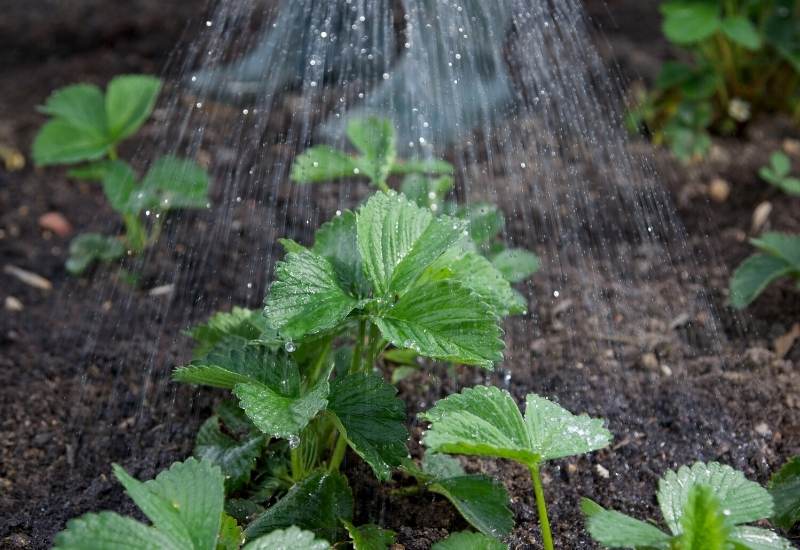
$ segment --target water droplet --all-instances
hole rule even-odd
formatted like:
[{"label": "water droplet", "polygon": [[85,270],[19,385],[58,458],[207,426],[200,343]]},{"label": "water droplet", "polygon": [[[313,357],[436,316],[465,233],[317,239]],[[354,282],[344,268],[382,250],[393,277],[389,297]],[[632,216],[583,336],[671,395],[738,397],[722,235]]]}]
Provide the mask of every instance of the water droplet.
[{"label": "water droplet", "polygon": [[296,345],[291,341],[287,341],[284,346],[286,351],[290,353],[294,352],[296,349]]},{"label": "water droplet", "polygon": [[553,292],[553,296],[557,298],[561,294],[557,290]]},{"label": "water droplet", "polygon": [[293,449],[297,448],[298,447],[300,443],[300,439],[299,437],[295,435],[291,435],[288,439],[289,446]]}]

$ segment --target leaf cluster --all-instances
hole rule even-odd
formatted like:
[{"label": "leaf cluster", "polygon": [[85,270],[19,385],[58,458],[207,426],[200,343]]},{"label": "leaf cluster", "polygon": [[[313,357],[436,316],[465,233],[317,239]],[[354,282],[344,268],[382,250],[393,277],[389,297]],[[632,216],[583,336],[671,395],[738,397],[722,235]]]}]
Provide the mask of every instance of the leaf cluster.
[{"label": "leaf cluster", "polygon": [[[136,133],[152,113],[161,85],[160,79],[142,75],[124,75],[111,80],[105,94],[96,86],[85,84],[71,85],[54,92],[40,109],[51,118],[37,135],[33,145],[33,157],[38,166],[86,163],[68,172],[74,178],[101,183],[106,197],[112,207],[124,220],[126,231],[124,243],[115,238],[93,233],[77,236],[71,244],[67,270],[77,276],[96,261],[107,262],[122,257],[126,250],[140,252],[158,237],[164,214],[172,209],[206,208],[209,182],[206,171],[191,161],[168,155],[157,159],[141,179],[129,164],[118,158],[118,145]],[[143,213],[151,219],[150,228],[140,220]]]},{"label": "leaf cluster", "polygon": [[800,196],[800,178],[791,175],[791,159],[785,154],[779,151],[771,155],[769,164],[763,167],[759,170],[759,174],[762,179],[789,195],[796,196]]},{"label": "leaf cluster", "polygon": [[587,518],[587,528],[594,539],[605,547],[616,548],[702,550],[748,549],[753,550],[789,550],[792,543],[769,530],[745,525],[769,517],[773,510],[773,500],[768,491],[756,483],[746,479],[742,473],[722,464],[697,462],[689,468],[685,466],[676,471],[670,471],[660,480],[657,500],[669,532],[665,532],[651,523],[641,521],[616,511],[607,510],[590,500],[583,498],[582,509]]},{"label": "leaf cluster", "polygon": [[652,90],[631,113],[630,121],[632,126],[649,132],[656,143],[666,143],[680,160],[689,162],[705,155],[711,145],[710,132],[730,134],[760,112],[779,111],[800,116],[800,12],[794,0],[779,0],[772,2],[741,0],[669,0],[660,5],[663,18],[663,33],[674,45],[687,51],[690,62],[671,61],[664,64]]}]

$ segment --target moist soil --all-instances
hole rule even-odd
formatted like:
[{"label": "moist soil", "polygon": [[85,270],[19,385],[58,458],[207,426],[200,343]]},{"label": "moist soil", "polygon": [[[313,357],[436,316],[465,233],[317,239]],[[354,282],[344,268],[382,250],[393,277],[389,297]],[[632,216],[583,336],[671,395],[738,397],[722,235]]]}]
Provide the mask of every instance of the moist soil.
[{"label": "moist soil", "polygon": [[[109,472],[113,461],[145,480],[191,452],[194,434],[222,394],[170,384],[169,369],[187,359],[189,342],[182,332],[214,311],[234,305],[260,306],[278,235],[307,236],[306,224],[279,229],[265,222],[281,211],[286,219],[306,220],[306,210],[289,191],[250,190],[231,206],[172,217],[159,244],[145,256],[74,279],[63,268],[69,240],[39,226],[40,215],[60,212],[78,232],[120,229],[97,187],[71,181],[62,169],[35,169],[29,164],[20,170],[0,169],[0,294],[5,302],[0,327],[0,548],[46,548],[71,516],[106,509],[138,514]],[[507,322],[508,358],[491,376],[465,369],[455,378],[436,368],[399,384],[411,416],[462,386],[489,381],[505,387],[520,401],[530,391],[555,399],[568,408],[606,418],[616,439],[610,448],[585,457],[557,461],[544,469],[545,487],[558,548],[593,548],[577,506],[582,495],[642,518],[659,519],[654,494],[658,478],[667,469],[698,460],[724,461],[762,483],[789,456],[800,453],[800,343],[779,355],[775,343],[800,320],[800,295],[787,282],[774,285],[743,315],[734,314],[725,304],[730,270],[749,254],[755,210],[772,209],[761,229],[800,232],[800,200],[781,195],[757,179],[756,172],[775,148],[797,148],[798,130],[779,118],[756,121],[743,137],[716,140],[710,160],[687,169],[644,142],[632,141],[632,154],[647,156],[656,166],[687,231],[685,254],[674,257],[675,269],[705,293],[710,307],[672,315],[686,286],[667,275],[651,274],[648,285],[615,301],[615,316],[600,326],[590,306],[572,302],[562,274],[547,264],[535,279],[531,321]],[[179,34],[196,32],[204,18],[194,4],[138,0],[122,11],[102,1],[82,0],[65,4],[31,3],[6,11],[0,24],[2,72],[0,84],[0,145],[26,152],[43,118],[34,111],[52,89],[77,81],[104,83],[115,74],[133,72],[160,73]],[[397,498],[376,483],[363,464],[351,456],[345,466],[356,494],[358,523],[376,522],[397,532],[398,548],[426,549],[449,533],[468,527],[444,499],[428,494]],[[597,42],[610,66],[617,66],[627,81],[647,80],[670,49],[659,40],[655,2],[627,1],[587,2],[588,11],[603,34]],[[498,477],[510,491],[517,526],[510,540],[512,548],[541,547],[527,471],[504,461],[465,460],[466,468]],[[34,288],[10,274],[5,266],[15,266],[47,278],[53,289]],[[310,196],[325,218],[336,208],[337,197],[323,185]],[[717,347],[699,335],[709,310],[719,315]],[[712,179],[723,178],[730,186],[730,196],[719,202],[709,199]],[[139,148],[122,153],[144,155],[158,147],[149,125]],[[611,297],[624,291],[613,278],[592,274]],[[412,453],[417,457],[422,426],[412,423]],[[225,190],[214,189],[211,202],[218,205],[227,197]],[[508,232],[525,233],[512,222]]]}]

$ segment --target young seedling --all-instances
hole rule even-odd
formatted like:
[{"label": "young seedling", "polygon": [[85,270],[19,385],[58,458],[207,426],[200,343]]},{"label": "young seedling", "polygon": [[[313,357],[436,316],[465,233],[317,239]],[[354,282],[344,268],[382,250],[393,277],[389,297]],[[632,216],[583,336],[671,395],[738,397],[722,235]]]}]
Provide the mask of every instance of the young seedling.
[{"label": "young seedling", "polygon": [[779,279],[786,277],[793,279],[800,290],[800,235],[770,232],[756,239],[751,239],[751,243],[760,251],[745,260],[737,269],[732,276],[730,284],[730,299],[733,306],[738,309],[743,309],[753,302],[770,284]]},{"label": "young seedling", "polygon": [[769,483],[769,490],[774,502],[775,508],[772,517],[772,522],[785,531],[791,530],[800,520],[800,457],[796,456],[787,461],[781,469],[772,476]]},{"label": "young seedling", "polygon": [[[405,175],[400,190],[411,201],[437,215],[448,215],[467,221],[467,230],[477,250],[491,261],[510,282],[517,283],[530,278],[540,267],[539,258],[532,252],[522,249],[509,249],[498,239],[505,226],[504,214],[494,204],[482,203],[459,207],[454,201],[446,199],[454,189],[453,166],[442,160],[418,161],[397,159],[395,131],[389,119],[370,117],[351,121],[346,132],[359,154],[353,155],[325,146],[312,147],[296,158],[292,171],[292,180],[298,183],[318,183],[349,177],[366,177],[373,186],[385,191],[389,191],[388,178],[393,175]],[[520,307],[513,313],[521,313],[524,309],[525,300],[519,295]]]},{"label": "young seedling", "polygon": [[504,486],[488,476],[477,474],[467,474],[457,459],[444,454],[428,453],[423,457],[421,468],[408,459],[401,469],[418,480],[419,485],[398,489],[396,494],[412,494],[424,489],[441,495],[448,499],[465,519],[476,529],[486,535],[496,538],[501,538],[509,534],[514,526],[514,515],[508,507],[509,498]]},{"label": "young seedling", "polygon": [[793,0],[780,0],[776,2],[731,2],[720,0],[701,1],[669,0],[659,5],[663,15],[663,33],[676,48],[685,50],[687,62],[668,61],[664,64],[652,91],[646,94],[631,112],[630,121],[635,128],[647,130],[655,143],[666,143],[680,160],[689,162],[705,155],[711,146],[710,131],[721,134],[732,134],[758,114],[777,111],[797,116],[797,96],[799,84],[800,62],[796,45],[800,34],[800,14]]},{"label": "young seedling", "polygon": [[[72,85],[54,92],[41,109],[50,119],[41,129],[33,144],[33,160],[40,166],[63,164],[89,163],[70,171],[71,177],[102,183],[105,195],[112,207],[123,219],[126,231],[124,241],[98,234],[78,235],[71,244],[67,270],[74,275],[82,273],[95,261],[106,262],[121,258],[126,252],[139,253],[158,238],[165,214],[170,210],[207,207],[208,177],[205,171],[193,162],[168,155],[156,160],[141,181],[131,166],[118,158],[118,145],[136,133],[152,113],[161,85],[157,78],[140,75],[128,75],[113,78],[105,94],[96,86],[85,84]],[[148,224],[142,221],[143,214],[149,219]]]},{"label": "young seedling", "polygon": [[677,471],[670,471],[660,480],[657,499],[669,533],[663,531],[650,523],[641,521],[615,511],[607,510],[589,499],[582,499],[582,509],[587,518],[587,527],[593,538],[603,546],[612,548],[662,549],[669,550],[721,550],[729,548],[757,550],[788,550],[792,547],[789,541],[768,530],[744,525],[769,517],[773,510],[773,500],[769,493],[759,485],[746,479],[743,474],[727,466],[712,462],[707,464],[699,462],[689,467],[684,466]]},{"label": "young seedling", "polygon": [[603,427],[603,420],[591,418],[585,415],[576,416],[551,401],[530,393],[526,399],[526,410],[524,418],[510,393],[495,387],[477,386],[441,400],[429,411],[419,416],[431,424],[424,436],[423,442],[427,448],[435,452],[493,457],[513,460],[527,467],[531,475],[538,512],[543,543],[546,550],[554,548],[540,474],[540,465],[549,460],[582,454],[606,447],[612,438],[610,432]]},{"label": "young seedling", "polygon": [[493,538],[489,537],[484,534],[464,531],[450,535],[445,539],[434,544],[431,548],[433,550],[507,550],[509,546]]},{"label": "young seedling", "polygon": [[758,173],[762,179],[773,185],[789,195],[800,196],[800,178],[794,177],[790,175],[791,169],[791,161],[789,157],[781,152],[774,152],[770,158],[770,164],[761,168]]},{"label": "young seedling", "polygon": [[[231,494],[246,499],[256,492],[246,478],[263,480],[279,493],[294,484],[278,501],[262,512],[256,507],[266,505],[272,496],[241,508],[261,512],[245,532],[252,537],[289,524],[311,529],[310,523],[290,514],[293,522],[276,525],[275,517],[285,517],[281,509],[315,509],[307,502],[308,488],[296,489],[322,473],[336,476],[348,447],[368,463],[379,480],[387,480],[408,457],[405,405],[376,369],[389,346],[433,359],[488,368],[503,358],[500,319],[519,303],[508,282],[491,263],[469,246],[468,222],[447,216],[437,216],[395,192],[378,192],[355,212],[346,211],[320,228],[311,247],[283,240],[289,253],[276,267],[274,281],[267,296],[264,321],[254,312],[238,309],[228,314],[216,314],[209,323],[191,333],[200,340],[193,363],[175,371],[175,380],[231,390],[252,427],[267,438],[288,442],[288,463],[282,476],[270,475],[262,459],[251,460],[259,445],[250,429],[235,430],[236,419],[211,419],[205,426],[197,453],[220,463],[229,479]],[[485,527],[496,524],[497,517],[477,518],[483,509],[495,513],[495,508],[469,504],[470,494],[460,494],[463,504]],[[342,533],[328,530],[324,538],[339,540]],[[507,518],[494,528],[507,530]],[[278,443],[272,442],[265,452],[271,453]],[[437,480],[444,491],[448,480]],[[497,490],[484,494],[493,499]],[[468,487],[465,481],[455,492]]]}]

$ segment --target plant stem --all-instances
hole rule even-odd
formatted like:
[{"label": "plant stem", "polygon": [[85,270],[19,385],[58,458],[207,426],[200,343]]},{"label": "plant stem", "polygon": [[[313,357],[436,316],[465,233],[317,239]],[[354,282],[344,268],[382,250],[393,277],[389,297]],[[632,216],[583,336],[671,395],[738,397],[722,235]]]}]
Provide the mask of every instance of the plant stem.
[{"label": "plant stem", "polygon": [[530,471],[533,484],[539,519],[541,533],[545,550],[554,550],[553,540],[548,517],[546,504],[538,464],[534,464],[529,466]]},{"label": "plant stem", "polygon": [[347,447],[347,440],[340,428],[335,448],[330,460],[328,471],[333,472],[338,471],[339,468],[344,458]]},{"label": "plant stem", "polygon": [[359,372],[361,369],[363,357],[362,358],[366,329],[366,320],[362,318],[359,322],[358,334],[355,347],[353,353],[350,370],[350,374]]},{"label": "plant stem", "polygon": [[123,218],[126,231],[126,240],[131,250],[137,253],[142,252],[145,248],[147,244],[147,237],[145,229],[135,214],[123,214]]}]

